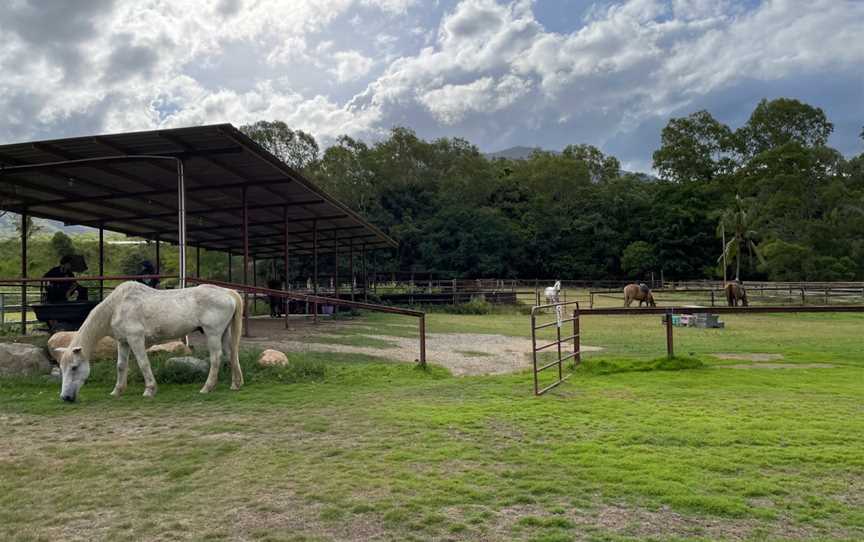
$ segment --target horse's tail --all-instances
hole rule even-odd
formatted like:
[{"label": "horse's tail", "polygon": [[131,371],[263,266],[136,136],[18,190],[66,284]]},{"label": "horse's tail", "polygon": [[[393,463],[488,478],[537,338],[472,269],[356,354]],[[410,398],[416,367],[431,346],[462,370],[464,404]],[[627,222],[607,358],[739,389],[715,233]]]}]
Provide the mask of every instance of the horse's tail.
[{"label": "horse's tail", "polygon": [[239,351],[242,332],[244,305],[243,297],[239,293],[234,290],[228,290],[235,301],[235,307],[233,316],[230,324],[231,328],[231,342],[230,361],[232,369],[232,389],[238,389],[243,383],[242,371],[239,361]]}]

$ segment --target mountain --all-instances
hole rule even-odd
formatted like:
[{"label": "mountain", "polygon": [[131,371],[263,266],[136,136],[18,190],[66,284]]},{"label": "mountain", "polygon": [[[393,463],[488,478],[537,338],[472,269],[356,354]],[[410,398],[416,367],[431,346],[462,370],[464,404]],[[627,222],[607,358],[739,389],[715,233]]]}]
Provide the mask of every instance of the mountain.
[{"label": "mountain", "polygon": [[553,154],[560,154],[560,151],[547,151],[539,147],[514,146],[500,151],[489,153],[484,153],[484,155],[488,160],[500,159],[521,160],[530,158],[534,152],[550,152]]},{"label": "mountain", "polygon": [[[66,226],[61,222],[37,218],[33,220],[38,229],[37,234],[52,234],[57,231],[62,231],[69,235],[92,232],[97,230],[85,226],[73,225]],[[0,238],[14,237],[19,235],[16,228],[20,219],[19,215],[11,212],[3,214],[0,210]]]}]

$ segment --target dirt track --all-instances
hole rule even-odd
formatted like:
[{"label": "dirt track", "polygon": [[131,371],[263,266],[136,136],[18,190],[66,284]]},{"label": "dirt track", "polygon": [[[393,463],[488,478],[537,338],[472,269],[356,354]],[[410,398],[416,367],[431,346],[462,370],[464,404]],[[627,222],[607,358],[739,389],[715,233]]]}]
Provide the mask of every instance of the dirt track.
[{"label": "dirt track", "polygon": [[[415,362],[419,357],[419,343],[416,337],[411,338],[362,333],[352,334],[351,337],[366,338],[376,341],[377,346],[357,346],[327,342],[328,339],[336,339],[346,337],[336,333],[358,324],[348,321],[328,321],[315,325],[305,321],[291,321],[289,329],[285,329],[283,321],[256,319],[251,325],[253,337],[242,339],[245,346],[261,348],[271,348],[287,352],[299,352],[318,351],[364,354],[402,362]],[[516,372],[527,369],[531,362],[531,341],[525,338],[486,334],[448,333],[444,334],[427,334],[427,362],[445,367],[457,376],[502,374]],[[601,348],[582,345],[582,352],[597,351]]]}]

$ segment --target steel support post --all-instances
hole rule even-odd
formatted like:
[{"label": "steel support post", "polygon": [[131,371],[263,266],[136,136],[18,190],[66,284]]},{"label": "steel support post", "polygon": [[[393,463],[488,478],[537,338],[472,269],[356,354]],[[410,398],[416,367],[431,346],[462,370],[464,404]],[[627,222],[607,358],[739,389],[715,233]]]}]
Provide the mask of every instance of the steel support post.
[{"label": "steel support post", "polygon": [[350,297],[351,301],[355,301],[355,285],[354,256],[354,249],[353,238],[351,238],[349,242],[349,270],[350,292]]},{"label": "steel support post", "polygon": [[[28,216],[25,210],[20,216],[21,222],[21,275],[24,279],[28,278],[27,251],[28,225]],[[24,281],[21,287],[21,334],[26,335],[27,330],[26,326],[27,316],[27,282]]]},{"label": "steel support post", "polygon": [[182,160],[177,160],[177,169],[178,183],[177,187],[178,193],[178,273],[178,287],[182,289],[186,287],[187,270],[186,259],[186,195],[184,169]]},{"label": "steel support post", "polygon": [[[248,234],[248,216],[247,193],[247,189],[244,185],[242,188],[242,223],[243,251],[243,284],[248,286],[249,243]],[[244,335],[248,337],[250,335],[249,330],[249,317],[248,292],[244,292]]]},{"label": "steel support post", "polygon": [[[289,235],[288,208],[286,205],[283,209],[284,231],[284,265],[285,287],[285,291],[289,290],[289,256],[290,252],[289,243]],[[289,319],[290,298],[283,298],[285,321],[285,327],[287,330]]]},{"label": "steel support post", "polygon": [[[333,236],[334,242],[334,297],[338,299],[339,297],[339,251],[338,234],[334,232]],[[335,307],[334,306],[334,314],[338,308]]]},{"label": "steel support post", "polygon": [[[99,264],[99,273],[100,277],[104,276],[104,227],[100,223],[99,232],[99,250],[98,254]],[[104,297],[104,280],[100,279],[99,284],[100,302]]]},{"label": "steel support post", "polygon": [[[316,297],[318,293],[318,234],[317,219],[313,219],[313,293]],[[312,306],[313,308],[313,320],[316,324],[318,320],[318,306],[317,302],[313,302]]]},{"label": "steel support post", "polygon": [[155,237],[155,261],[156,259],[155,266],[156,274],[161,274],[161,265],[160,244],[161,246],[160,240],[160,236],[158,233]]}]

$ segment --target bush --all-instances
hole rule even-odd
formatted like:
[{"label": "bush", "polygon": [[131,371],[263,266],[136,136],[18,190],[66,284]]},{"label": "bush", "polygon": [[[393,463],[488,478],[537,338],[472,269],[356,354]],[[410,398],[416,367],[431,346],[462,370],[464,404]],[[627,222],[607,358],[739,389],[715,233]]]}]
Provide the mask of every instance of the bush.
[{"label": "bush", "polygon": [[186,364],[178,363],[168,364],[166,358],[161,360],[158,366],[154,367],[154,377],[158,383],[185,384],[192,384],[202,382],[206,379],[206,373],[202,373],[201,370]]}]

